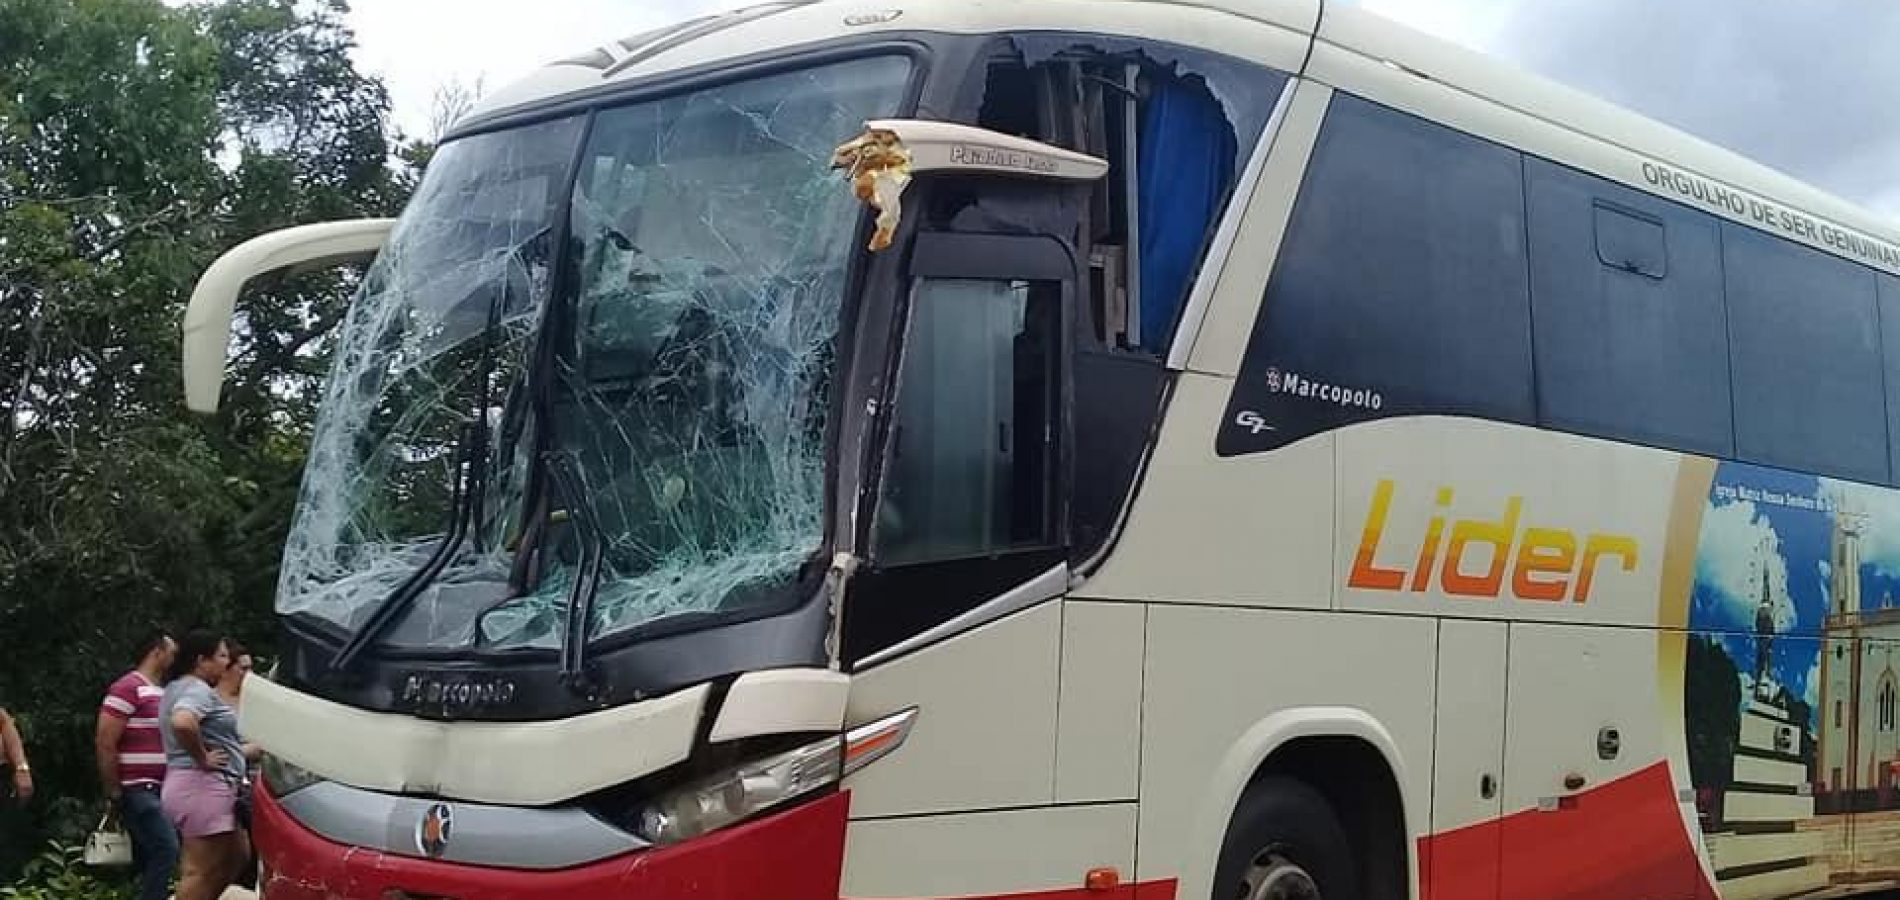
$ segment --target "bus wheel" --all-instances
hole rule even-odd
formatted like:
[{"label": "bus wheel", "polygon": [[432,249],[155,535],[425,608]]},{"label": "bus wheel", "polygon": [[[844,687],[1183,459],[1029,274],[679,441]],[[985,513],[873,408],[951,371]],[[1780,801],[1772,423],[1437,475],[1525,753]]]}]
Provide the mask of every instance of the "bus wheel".
[{"label": "bus wheel", "polygon": [[1213,900],[1361,900],[1357,871],[1348,839],[1328,801],[1317,791],[1301,781],[1281,776],[1266,776],[1249,787],[1238,802],[1223,843],[1216,872]]}]

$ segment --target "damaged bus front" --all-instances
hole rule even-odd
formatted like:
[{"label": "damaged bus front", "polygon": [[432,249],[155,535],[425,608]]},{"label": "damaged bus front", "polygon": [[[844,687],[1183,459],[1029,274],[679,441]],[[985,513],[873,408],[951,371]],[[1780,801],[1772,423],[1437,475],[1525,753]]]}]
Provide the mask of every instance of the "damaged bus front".
[{"label": "damaged bus front", "polygon": [[[843,776],[896,749],[925,710],[900,706],[846,729],[851,674],[920,645],[998,595],[1047,600],[1105,553],[1162,403],[1166,347],[1196,262],[1282,83],[1272,72],[1121,39],[892,34],[832,39],[790,51],[563,93],[479,115],[444,142],[400,220],[291,228],[236,249],[205,274],[187,319],[187,390],[194,408],[214,409],[236,297],[249,278],[288,266],[375,255],[339,334],[277,589],[284,659],[247,694],[244,728],[266,747],[257,831],[271,898],[556,896],[837,897],[844,848]],[[1142,258],[1136,128],[1165,99],[1202,118],[1209,170],[1172,269]]]}]

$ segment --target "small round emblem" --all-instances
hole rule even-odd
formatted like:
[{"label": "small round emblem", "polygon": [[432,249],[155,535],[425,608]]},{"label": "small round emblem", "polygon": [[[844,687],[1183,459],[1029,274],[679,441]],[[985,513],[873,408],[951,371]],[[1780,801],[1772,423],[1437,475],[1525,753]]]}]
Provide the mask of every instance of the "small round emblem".
[{"label": "small round emblem", "polygon": [[452,835],[453,812],[449,804],[437,803],[429,808],[419,821],[416,832],[416,843],[420,852],[430,858],[441,858]]}]

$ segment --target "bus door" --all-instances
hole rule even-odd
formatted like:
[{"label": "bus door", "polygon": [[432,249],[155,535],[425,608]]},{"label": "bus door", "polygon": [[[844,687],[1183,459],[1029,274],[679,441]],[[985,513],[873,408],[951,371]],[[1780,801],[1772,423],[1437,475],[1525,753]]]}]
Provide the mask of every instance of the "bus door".
[{"label": "bus door", "polygon": [[898,352],[876,467],[879,473],[869,521],[869,566],[854,583],[844,624],[845,658],[858,661],[924,638],[975,610],[1015,596],[1019,610],[1067,590],[1066,491],[1068,328],[1079,266],[1065,241],[1048,235],[950,230],[917,233],[899,296]]}]

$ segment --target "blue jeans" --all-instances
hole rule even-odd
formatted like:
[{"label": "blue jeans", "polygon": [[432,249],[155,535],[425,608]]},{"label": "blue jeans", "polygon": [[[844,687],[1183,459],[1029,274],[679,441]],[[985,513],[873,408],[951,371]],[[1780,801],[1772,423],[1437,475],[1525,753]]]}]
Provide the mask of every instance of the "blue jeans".
[{"label": "blue jeans", "polygon": [[137,882],[137,900],[166,900],[170,893],[170,884],[178,862],[181,844],[179,835],[163,813],[159,789],[155,786],[125,788],[120,801],[121,820],[131,839]]}]

